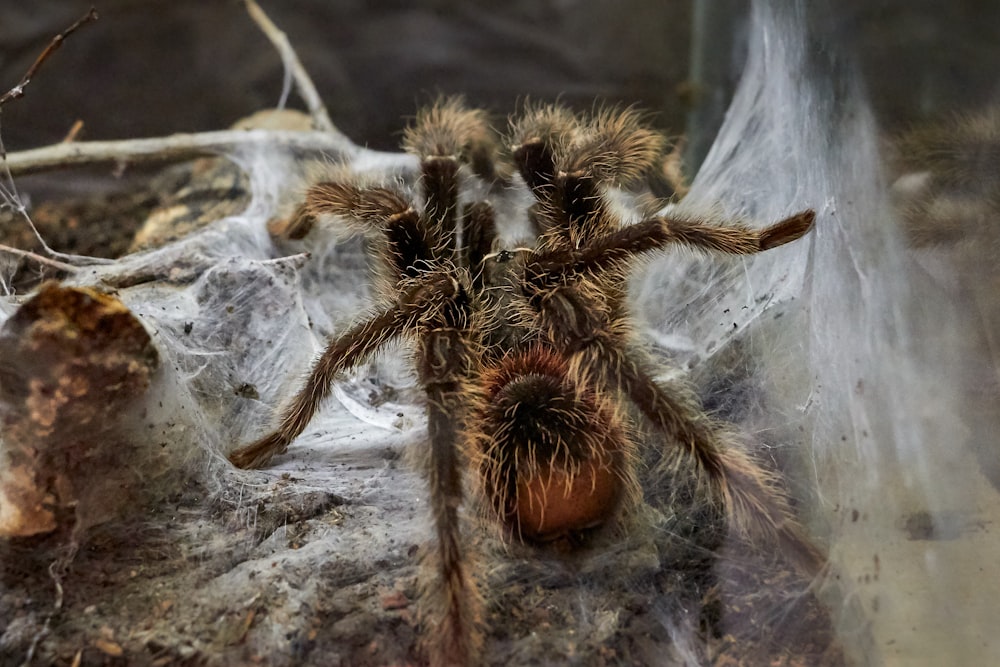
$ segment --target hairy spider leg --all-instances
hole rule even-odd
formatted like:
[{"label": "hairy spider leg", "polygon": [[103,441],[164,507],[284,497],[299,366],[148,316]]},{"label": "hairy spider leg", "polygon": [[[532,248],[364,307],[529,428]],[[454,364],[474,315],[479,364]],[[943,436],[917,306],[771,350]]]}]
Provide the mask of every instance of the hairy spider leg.
[{"label": "hairy spider leg", "polygon": [[536,252],[530,262],[531,270],[548,277],[549,281],[564,281],[573,276],[597,278],[625,267],[640,254],[661,250],[676,243],[697,250],[739,255],[754,254],[800,239],[811,229],[815,219],[814,210],[804,210],[764,228],[757,229],[742,225],[722,227],[705,220],[667,216],[652,218],[608,233],[577,249],[558,248]]},{"label": "hairy spider leg", "polygon": [[229,461],[239,468],[260,468],[266,466],[273,457],[286,451],[289,445],[305,428],[323,401],[328,397],[333,381],[338,374],[362,362],[381,346],[404,331],[413,327],[420,313],[417,308],[396,304],[382,309],[369,319],[357,324],[343,334],[331,340],[323,353],[314,364],[303,387],[283,410],[278,427],[272,432],[246,446],[233,451],[229,456]]},{"label": "hairy spider leg", "polygon": [[418,373],[427,395],[429,451],[424,464],[430,491],[430,501],[436,531],[437,547],[425,554],[425,575],[422,579],[422,624],[424,628],[424,651],[434,665],[466,665],[479,653],[482,640],[482,603],[472,575],[473,560],[462,544],[459,509],[464,499],[462,472],[467,465],[461,449],[460,435],[464,426],[467,397],[479,350],[475,334],[477,327],[468,283],[463,272],[442,272],[441,277],[448,276],[449,282],[436,287],[439,305],[428,312],[418,328]]},{"label": "hairy spider leg", "polygon": [[627,353],[627,333],[617,329],[608,314],[608,306],[588,284],[594,277],[612,275],[624,280],[629,263],[639,254],[662,249],[676,243],[709,250],[741,254],[760,251],[800,237],[810,228],[815,214],[806,210],[759,231],[739,228],[735,236],[718,227],[667,218],[657,218],[620,229],[577,251],[558,249],[537,253],[525,267],[523,290],[539,324],[555,346],[572,351],[574,367],[588,369],[605,388],[628,397],[649,422],[672,441],[687,447],[716,485],[724,501],[730,526],[754,541],[764,538],[779,543],[804,570],[814,575],[822,565],[822,555],[802,534],[786,499],[769,475],[738,448],[727,446],[721,426],[705,416],[693,394],[676,382],[668,387],[654,381],[642,362]]},{"label": "hairy spider leg", "polygon": [[691,216],[659,216],[625,227],[609,209],[604,193],[608,185],[638,180],[656,164],[664,148],[661,137],[644,127],[636,112],[605,111],[571,129],[568,120],[553,109],[541,108],[514,125],[514,161],[539,202],[535,213],[545,234],[524,268],[522,288],[529,308],[553,345],[573,355],[574,376],[591,372],[606,389],[627,396],[658,430],[690,450],[717,486],[731,525],[742,533],[778,539],[805,568],[814,572],[822,561],[817,550],[802,536],[785,499],[769,475],[741,451],[725,445],[724,429],[704,415],[695,396],[681,385],[663,387],[654,381],[638,355],[628,353],[629,336],[624,286],[628,267],[637,255],[678,244],[702,250],[751,255],[801,238],[813,226],[814,212],[804,211],[762,229]]},{"label": "hairy spider leg", "polygon": [[[339,336],[331,337],[324,351],[314,364],[302,388],[284,408],[277,429],[256,441],[231,453],[228,459],[240,468],[257,468],[265,466],[276,455],[284,452],[292,441],[303,431],[329,393],[333,382],[338,374],[362,362],[381,346],[402,333],[413,329],[421,311],[403,296],[380,307],[374,315],[356,324]],[[417,258],[429,257],[431,241],[420,224],[419,216],[398,193],[388,189],[327,182],[319,184],[310,190],[305,206],[310,215],[334,214],[348,216],[353,220],[382,231],[386,247],[383,255],[394,284],[405,278],[418,279]]]},{"label": "hairy spider leg", "polygon": [[796,520],[787,499],[778,486],[774,477],[731,441],[725,428],[704,414],[696,397],[684,387],[676,383],[665,385],[654,380],[647,369],[626,357],[621,347],[611,342],[598,341],[581,351],[582,363],[597,371],[608,387],[616,389],[629,398],[650,422],[671,441],[685,447],[700,463],[720,493],[727,514],[729,526],[757,545],[774,544],[805,573],[811,576],[819,573],[824,563],[823,555],[808,539]]},{"label": "hairy spider leg", "polygon": [[492,252],[497,236],[497,228],[493,208],[489,203],[480,201],[465,206],[462,219],[463,239],[462,265],[468,268],[473,282],[473,289],[479,294],[487,285],[486,277],[483,272],[485,259]]},{"label": "hairy spider leg", "polygon": [[[468,268],[482,263],[483,248],[494,240],[495,228],[490,209],[472,208],[464,215],[476,240],[459,255],[457,244],[458,180],[461,159],[481,154],[487,133],[483,113],[463,110],[458,102],[449,99],[423,112],[403,138],[406,149],[420,158],[422,213],[418,213],[397,189],[353,183],[349,179],[318,183],[308,192],[306,210],[314,216],[333,213],[351,228],[372,235],[379,261],[380,289],[390,304],[376,321],[385,325],[386,336],[364,347],[369,354],[392,335],[405,334],[416,341],[418,374],[428,398],[428,445],[422,467],[427,480],[437,545],[425,553],[422,585],[423,649],[433,665],[465,665],[478,655],[481,642],[482,604],[471,573],[472,560],[462,549],[459,509],[463,501],[462,472],[465,466],[459,440],[467,389],[480,353],[479,324],[475,315]],[[363,360],[342,356],[342,349],[354,344],[353,334],[365,323],[332,341],[282,421],[278,433],[260,440],[264,448],[274,439],[286,444],[301,432],[338,373]],[[233,457],[238,463],[248,459],[239,450]],[[259,454],[249,462],[266,460]]]},{"label": "hairy spider leg", "polygon": [[467,465],[461,445],[466,409],[482,350],[482,323],[479,318],[473,282],[482,280],[482,262],[497,233],[491,207],[485,204],[468,206],[462,213],[463,237],[460,249],[458,237],[460,164],[472,162],[474,170],[485,169],[483,155],[490,152],[485,114],[465,109],[457,97],[439,102],[421,114],[404,135],[404,148],[420,157],[424,215],[420,218],[436,243],[424,261],[453,277],[450,291],[442,290],[443,306],[424,322],[418,335],[418,372],[427,396],[429,452],[425,463],[438,547],[425,556],[421,603],[424,651],[432,665],[466,665],[478,659],[482,643],[483,604],[472,573],[473,557],[462,545],[459,509],[465,498],[461,473]]}]

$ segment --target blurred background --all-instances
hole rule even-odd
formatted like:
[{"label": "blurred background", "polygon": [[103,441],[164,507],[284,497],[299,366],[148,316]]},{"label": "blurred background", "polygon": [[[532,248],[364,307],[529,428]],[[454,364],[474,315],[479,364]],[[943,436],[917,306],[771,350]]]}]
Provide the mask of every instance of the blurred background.
[{"label": "blurred background", "polygon": [[[588,109],[596,99],[637,105],[657,113],[656,122],[672,134],[690,134],[690,156],[697,162],[720,121],[745,59],[747,2],[740,0],[595,0],[380,0],[376,1],[266,0],[261,5],[290,38],[340,128],[358,143],[385,149],[396,146],[403,118],[438,93],[462,93],[472,102],[506,115],[524,98],[559,100]],[[224,128],[243,116],[278,103],[283,73],[281,61],[237,0],[105,0],[95,3],[79,0],[0,1],[0,89],[14,85],[51,38],[95,5],[102,18],[67,41],[38,74],[24,98],[2,110],[3,140],[10,151],[61,141],[77,119],[84,121],[82,139],[129,138]],[[990,0],[850,0],[836,3],[836,11],[814,17],[830,40],[857,58],[882,128],[892,131],[957,110],[982,108],[1000,95],[996,64],[1000,61],[1000,3]]]}]

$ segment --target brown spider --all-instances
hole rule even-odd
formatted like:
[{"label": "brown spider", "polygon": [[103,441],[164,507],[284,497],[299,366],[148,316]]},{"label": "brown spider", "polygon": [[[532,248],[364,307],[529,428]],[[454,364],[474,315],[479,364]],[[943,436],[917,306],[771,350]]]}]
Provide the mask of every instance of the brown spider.
[{"label": "brown spider", "polygon": [[654,382],[650,363],[635,349],[623,284],[635,257],[678,244],[701,250],[738,254],[756,253],[798,239],[810,229],[815,215],[807,210],[763,229],[687,217],[661,216],[624,226],[607,196],[613,186],[634,184],[663,162],[665,142],[633,111],[608,111],[581,118],[560,107],[536,106],[512,123],[509,136],[513,162],[535,199],[528,214],[538,236],[531,248],[500,249],[493,208],[483,201],[461,206],[460,187],[477,179],[505,184],[484,114],[450,99],[420,113],[405,135],[404,148],[421,159],[420,203],[414,204],[400,187],[365,183],[349,176],[316,184],[308,191],[305,210],[310,216],[333,215],[373,238],[382,275],[379,305],[367,318],[331,340],[302,389],[283,411],[278,429],[229,457],[239,467],[262,467],[303,431],[339,374],[362,362],[389,340],[405,335],[415,343],[415,365],[427,396],[428,440],[424,466],[436,532],[436,548],[430,549],[423,577],[421,607],[425,650],[432,664],[466,664],[479,659],[483,607],[459,527],[459,509],[469,484],[485,510],[511,539],[572,549],[640,504],[638,422],[653,430],[649,444],[665,449],[683,447],[701,466],[732,530],[758,543],[777,543],[813,572],[823,562],[819,554],[801,534],[786,501],[766,472],[727,441],[726,431],[703,412],[693,394],[681,384]]}]

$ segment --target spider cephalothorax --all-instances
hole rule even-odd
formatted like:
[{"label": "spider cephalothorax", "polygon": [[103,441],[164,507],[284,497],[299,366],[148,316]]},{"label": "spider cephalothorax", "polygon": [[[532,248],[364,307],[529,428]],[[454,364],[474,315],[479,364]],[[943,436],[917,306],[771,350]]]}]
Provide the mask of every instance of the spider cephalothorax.
[{"label": "spider cephalothorax", "polygon": [[605,111],[584,119],[560,107],[533,107],[512,124],[508,139],[511,161],[536,201],[525,214],[538,233],[535,239],[511,249],[501,249],[495,216],[489,202],[470,202],[461,194],[466,183],[509,184],[484,115],[451,99],[420,113],[405,135],[404,147],[421,159],[416,198],[397,185],[365,183],[346,172],[310,188],[304,209],[312,216],[332,215],[372,238],[382,277],[379,303],[365,320],[331,340],[301,391],[284,410],[277,430],[230,456],[243,468],[264,465],[302,432],[339,373],[357,365],[391,338],[405,336],[414,343],[414,362],[427,395],[428,435],[424,467],[436,532],[436,547],[428,551],[421,605],[426,650],[433,664],[474,663],[481,645],[482,604],[459,524],[459,510],[469,486],[489,517],[504,527],[509,538],[534,543],[584,544],[586,535],[617,523],[642,497],[636,477],[640,447],[681,448],[698,463],[716,501],[724,507],[730,529],[753,541],[781,545],[807,568],[819,567],[819,554],[800,534],[784,497],[752,458],[731,445],[724,429],[701,410],[698,401],[682,384],[660,384],[633,339],[624,286],[634,257],[675,244],[729,254],[752,254],[795,240],[810,230],[814,216],[809,210],[762,229],[703,218],[658,216],[626,226],[615,212],[608,191],[637,183],[663,160],[665,143],[634,111]]}]

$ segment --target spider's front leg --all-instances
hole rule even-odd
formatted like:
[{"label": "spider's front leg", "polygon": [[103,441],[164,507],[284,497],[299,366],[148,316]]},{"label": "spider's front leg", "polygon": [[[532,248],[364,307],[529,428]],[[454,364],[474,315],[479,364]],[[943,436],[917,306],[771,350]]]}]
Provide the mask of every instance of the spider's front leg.
[{"label": "spider's front leg", "polygon": [[[426,305],[412,295],[421,292],[419,281],[431,282],[440,279],[419,270],[417,261],[429,257],[436,240],[406,199],[398,191],[382,187],[365,187],[349,182],[330,181],[316,184],[309,190],[304,208],[311,217],[333,214],[340,216],[358,231],[366,232],[377,231],[382,247],[385,302],[371,317],[357,324],[341,335],[331,338],[325,350],[313,366],[303,387],[284,409],[277,428],[251,444],[229,454],[230,461],[239,468],[257,468],[265,466],[274,456],[284,452],[292,441],[303,431],[329,392],[336,375],[360,364],[382,345],[402,334],[413,331]],[[410,280],[408,289],[400,290],[400,282]]]},{"label": "spider's front leg", "polygon": [[470,297],[468,276],[463,270],[442,274],[441,283],[426,308],[417,329],[418,350],[417,359],[419,378],[427,396],[428,436],[429,448],[422,464],[427,478],[437,544],[425,555],[421,600],[424,652],[434,665],[466,665],[476,661],[481,645],[482,603],[472,573],[472,559],[462,543],[459,510],[464,499],[463,472],[467,466],[461,447],[460,436],[464,426],[472,379],[480,351],[477,338],[476,316]]}]

